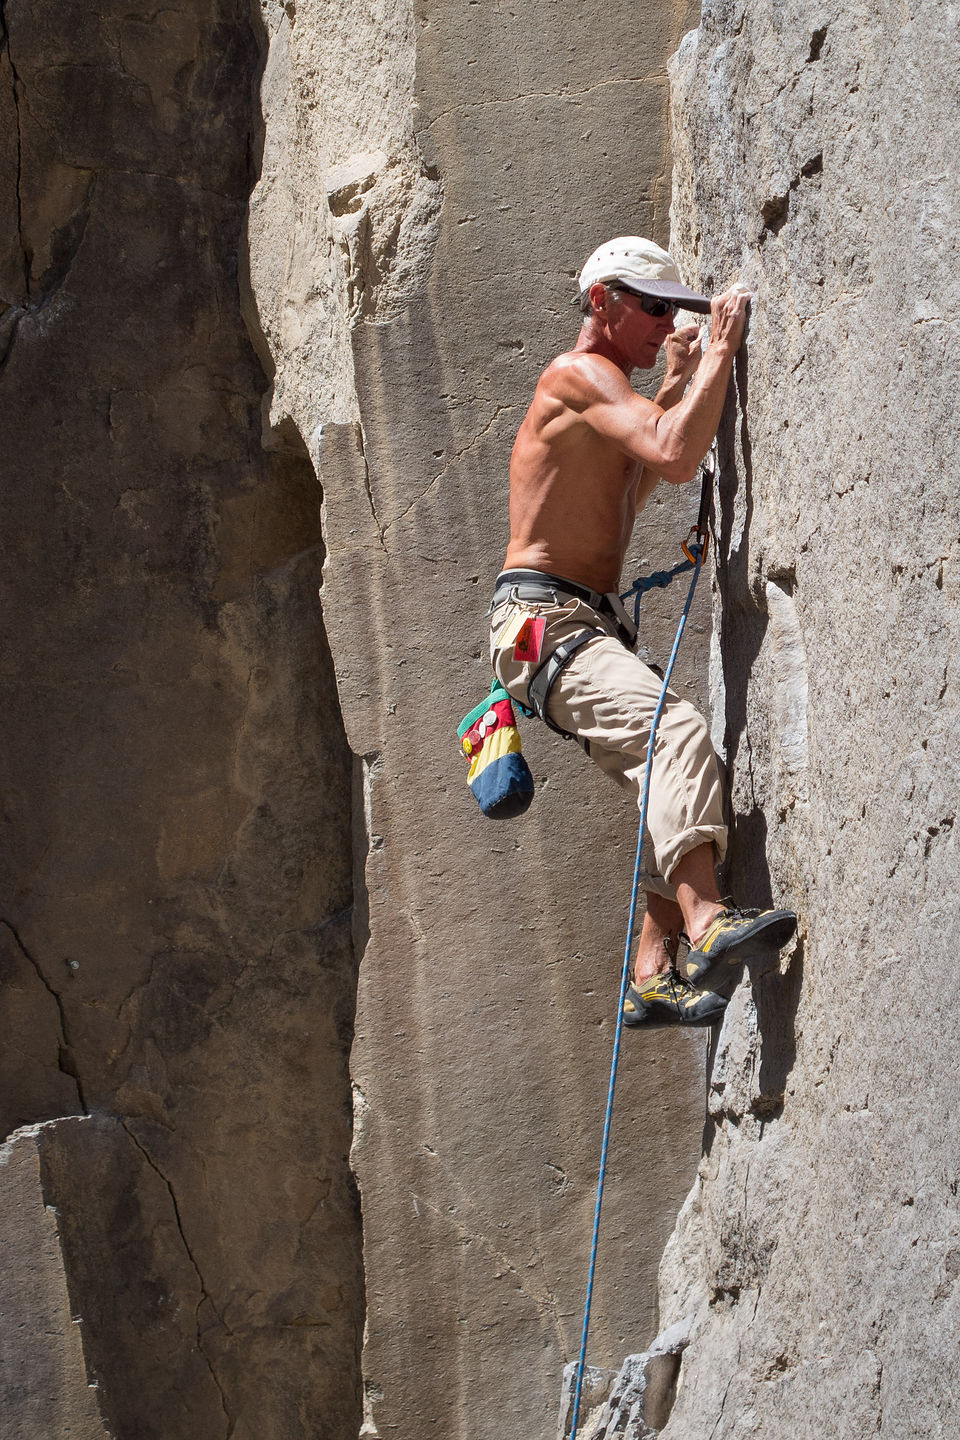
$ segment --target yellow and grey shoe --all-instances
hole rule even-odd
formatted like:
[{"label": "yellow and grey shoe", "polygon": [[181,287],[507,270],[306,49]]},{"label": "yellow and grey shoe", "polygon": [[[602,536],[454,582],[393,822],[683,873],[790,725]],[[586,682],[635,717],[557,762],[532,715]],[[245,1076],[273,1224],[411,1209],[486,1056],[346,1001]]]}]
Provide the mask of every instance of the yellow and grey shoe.
[{"label": "yellow and grey shoe", "polygon": [[696,948],[691,948],[682,963],[682,972],[689,983],[700,984],[706,977],[717,981],[729,973],[729,969],[762,954],[778,950],[791,938],[796,928],[796,915],[790,910],[769,910],[743,909],[731,906],[721,911],[713,920]]},{"label": "yellow and grey shoe", "polygon": [[685,981],[673,968],[644,980],[639,987],[630,984],[624,1002],[622,1020],[624,1025],[631,1028],[651,1024],[681,1024],[697,1026],[710,1025],[721,1017],[727,1003],[726,998],[711,991],[697,988]]}]

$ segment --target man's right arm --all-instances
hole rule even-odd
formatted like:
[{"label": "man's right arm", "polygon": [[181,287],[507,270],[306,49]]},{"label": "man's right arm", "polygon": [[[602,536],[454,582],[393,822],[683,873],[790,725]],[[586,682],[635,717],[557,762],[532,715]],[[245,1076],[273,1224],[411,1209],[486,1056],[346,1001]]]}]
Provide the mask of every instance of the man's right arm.
[{"label": "man's right arm", "polygon": [[712,334],[688,395],[668,411],[634,392],[625,376],[612,363],[584,355],[580,369],[578,401],[567,400],[596,432],[615,442],[624,453],[671,483],[685,483],[693,478],[718,429],[733,362],[742,338],[749,294],[727,292],[711,302]]}]

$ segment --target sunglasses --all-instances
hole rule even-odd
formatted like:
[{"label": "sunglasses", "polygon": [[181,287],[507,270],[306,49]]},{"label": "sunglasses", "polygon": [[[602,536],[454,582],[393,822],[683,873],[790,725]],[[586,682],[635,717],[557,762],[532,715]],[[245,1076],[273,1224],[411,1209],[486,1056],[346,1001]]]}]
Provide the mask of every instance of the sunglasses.
[{"label": "sunglasses", "polygon": [[673,302],[650,296],[621,284],[620,288],[639,300],[641,307],[645,313],[654,318],[661,318],[669,314],[673,315],[680,307],[678,302]]}]

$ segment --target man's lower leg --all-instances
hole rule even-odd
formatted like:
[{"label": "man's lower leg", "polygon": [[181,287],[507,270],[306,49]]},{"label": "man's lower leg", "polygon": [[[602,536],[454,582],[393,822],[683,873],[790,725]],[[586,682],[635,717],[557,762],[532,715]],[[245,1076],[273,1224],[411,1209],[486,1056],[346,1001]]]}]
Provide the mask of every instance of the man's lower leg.
[{"label": "man's lower leg", "polygon": [[634,965],[633,987],[624,1003],[623,1024],[631,1028],[643,1025],[710,1025],[720,1019],[727,1003],[725,998],[713,992],[700,990],[686,983],[676,971],[675,963],[684,917],[679,905],[657,893],[647,892],[646,911]]},{"label": "man's lower leg", "polygon": [[683,927],[684,917],[679,905],[656,892],[646,892],[646,909],[633,967],[634,983],[639,986],[644,980],[669,968],[671,961],[676,955],[680,931]]},{"label": "man's lower leg", "polygon": [[683,926],[693,946],[697,945],[723,906],[716,881],[714,845],[710,842],[705,842],[686,853],[674,868],[670,876],[670,882],[676,891],[678,906],[682,914]]},{"label": "man's lower leg", "polygon": [[706,843],[688,852],[674,868],[670,876],[683,916],[690,948],[680,968],[687,982],[694,985],[708,984],[719,976],[728,977],[735,967],[760,954],[781,949],[795,932],[797,916],[790,910],[745,910],[722,902],[716,885],[713,845]]}]

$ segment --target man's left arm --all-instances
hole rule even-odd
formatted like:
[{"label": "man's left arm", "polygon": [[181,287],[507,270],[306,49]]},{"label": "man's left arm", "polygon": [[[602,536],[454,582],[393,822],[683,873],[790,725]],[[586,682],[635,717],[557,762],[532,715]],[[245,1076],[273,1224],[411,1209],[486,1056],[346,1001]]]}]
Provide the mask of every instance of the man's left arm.
[{"label": "man's left arm", "polygon": [[[691,324],[673,332],[667,336],[664,347],[667,363],[663,380],[654,402],[664,410],[672,408],[683,398],[688,384],[699,364],[702,353],[702,333],[699,325]],[[638,477],[637,488],[637,510],[642,509],[661,477],[647,467],[643,467]]]}]

